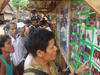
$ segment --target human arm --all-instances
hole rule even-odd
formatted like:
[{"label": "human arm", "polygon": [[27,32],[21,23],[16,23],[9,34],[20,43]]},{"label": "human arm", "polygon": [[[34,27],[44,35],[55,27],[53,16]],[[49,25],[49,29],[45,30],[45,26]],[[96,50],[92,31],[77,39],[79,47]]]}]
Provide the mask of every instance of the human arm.
[{"label": "human arm", "polygon": [[0,61],[0,75],[6,75],[6,69],[4,64]]}]

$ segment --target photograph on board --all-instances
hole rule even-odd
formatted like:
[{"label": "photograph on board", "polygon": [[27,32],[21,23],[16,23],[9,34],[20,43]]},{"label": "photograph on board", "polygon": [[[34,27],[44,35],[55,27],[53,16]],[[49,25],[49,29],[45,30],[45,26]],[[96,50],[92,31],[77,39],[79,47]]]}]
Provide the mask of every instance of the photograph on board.
[{"label": "photograph on board", "polygon": [[72,24],[72,31],[78,33],[80,33],[80,28],[79,24]]},{"label": "photograph on board", "polygon": [[100,28],[100,16],[97,15],[96,20],[96,28]]},{"label": "photograph on board", "polygon": [[96,68],[96,65],[95,67],[93,63],[92,65],[90,75],[100,75],[100,69]]},{"label": "photograph on board", "polygon": [[60,39],[61,45],[65,52],[67,49],[67,19],[66,18],[62,18],[61,23],[61,27],[60,34],[61,32],[60,37],[61,41]]},{"label": "photograph on board", "polygon": [[73,50],[77,55],[79,51],[79,49],[78,45],[72,43],[71,46],[72,49],[70,50]]},{"label": "photograph on board", "polygon": [[77,57],[73,52],[71,55],[71,60],[74,67],[77,67]]},{"label": "photograph on board", "polygon": [[80,31],[80,36],[82,40],[85,40],[85,28],[81,28]]},{"label": "photograph on board", "polygon": [[91,48],[90,46],[83,44],[85,43],[80,42],[80,50],[86,57],[90,58]]},{"label": "photograph on board", "polygon": [[[80,54],[79,55],[79,61],[82,65],[85,61],[89,60],[87,58]],[[89,63],[86,64],[89,66]]]},{"label": "photograph on board", "polygon": [[93,52],[92,61],[95,63],[100,66],[100,50],[94,47]]},{"label": "photograph on board", "polygon": [[88,20],[88,25],[86,26],[92,27],[96,27],[96,14],[91,14],[93,15],[89,15]]},{"label": "photograph on board", "polygon": [[86,41],[90,43],[92,42],[92,30],[86,30]]},{"label": "photograph on board", "polygon": [[100,30],[96,29],[95,28],[94,35],[95,38],[94,39],[94,45],[100,46]]},{"label": "photograph on board", "polygon": [[80,39],[79,40],[80,36],[73,33],[72,34],[71,40],[72,40],[78,44]]}]

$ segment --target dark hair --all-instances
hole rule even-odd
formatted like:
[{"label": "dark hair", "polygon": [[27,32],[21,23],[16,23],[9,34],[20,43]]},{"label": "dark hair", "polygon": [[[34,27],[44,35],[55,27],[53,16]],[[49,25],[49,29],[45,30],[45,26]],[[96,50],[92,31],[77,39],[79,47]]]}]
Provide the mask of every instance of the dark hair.
[{"label": "dark hair", "polygon": [[31,20],[27,19],[26,21],[25,19],[25,24],[31,24],[32,23]]},{"label": "dark hair", "polygon": [[38,29],[33,32],[31,31],[29,34],[27,42],[26,41],[25,46],[29,53],[33,53],[32,54],[34,57],[37,56],[36,53],[38,49],[42,50],[42,51],[46,52],[46,47],[47,49],[48,43],[49,41],[54,38],[54,34],[51,32],[45,29]]},{"label": "dark hair", "polygon": [[0,35],[0,54],[2,54],[1,47],[4,47],[4,43],[6,42],[9,37],[9,39],[11,38],[7,35]]},{"label": "dark hair", "polygon": [[45,20],[43,20],[40,22],[40,26],[42,26],[46,24],[47,23],[49,23]]},{"label": "dark hair", "polygon": [[17,17],[13,17],[12,20],[15,20],[16,18]]},{"label": "dark hair", "polygon": [[7,24],[7,29],[9,29],[11,24],[17,25],[15,24],[17,23],[11,22]]}]

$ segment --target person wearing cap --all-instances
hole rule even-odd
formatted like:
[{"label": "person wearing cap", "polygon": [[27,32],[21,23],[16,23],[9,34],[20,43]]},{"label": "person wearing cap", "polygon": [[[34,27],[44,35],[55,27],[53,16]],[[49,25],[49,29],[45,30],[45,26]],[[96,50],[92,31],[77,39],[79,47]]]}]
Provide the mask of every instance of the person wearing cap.
[{"label": "person wearing cap", "polygon": [[[25,60],[26,50],[22,41],[19,36],[17,36],[18,34],[17,34],[18,28],[19,27],[18,24],[12,22],[8,24],[7,28],[9,35],[11,39],[11,42],[12,42],[15,51],[11,53],[11,59],[12,60],[14,65],[17,69],[18,70],[20,75],[22,75],[23,74],[23,70],[24,70],[24,60]],[[23,27],[23,24],[22,27]],[[18,26],[18,27],[17,26]]]},{"label": "person wearing cap", "polygon": [[19,22],[18,24],[17,22],[17,26],[18,34],[19,37],[22,41],[24,45],[25,41],[27,38],[25,35],[25,24],[23,22]]}]

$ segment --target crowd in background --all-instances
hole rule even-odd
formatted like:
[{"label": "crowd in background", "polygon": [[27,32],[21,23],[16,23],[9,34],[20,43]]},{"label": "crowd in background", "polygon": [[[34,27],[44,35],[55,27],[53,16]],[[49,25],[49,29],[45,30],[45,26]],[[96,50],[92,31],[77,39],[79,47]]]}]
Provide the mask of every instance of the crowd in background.
[{"label": "crowd in background", "polygon": [[[52,31],[51,24],[47,22],[48,21],[43,18],[41,21],[38,17],[33,17],[30,19],[25,19],[27,20],[23,19],[18,19],[18,22],[14,16],[12,19],[13,20],[6,20],[6,24],[5,24],[4,28],[3,28],[6,35],[7,36],[1,35],[0,38],[0,43],[1,43],[3,39],[6,40],[2,42],[4,43],[8,40],[6,39],[11,39],[10,45],[13,45],[12,48],[13,46],[12,50],[8,49],[9,50],[8,55],[6,60],[5,58],[7,57],[5,56],[6,54],[3,55],[2,52],[3,54],[1,47],[2,47],[1,44],[0,45],[1,46],[0,49],[0,56],[1,56],[0,58],[0,75],[5,75],[5,73],[8,75],[12,75],[11,73],[11,71],[6,72],[5,71],[7,71],[7,67],[9,67],[13,65],[13,71],[14,69],[13,73],[14,73],[13,75],[22,75],[24,70],[24,62],[26,58],[27,54],[28,56],[28,51],[26,49],[24,45],[26,41],[26,38],[27,40],[29,34],[33,31],[34,31],[39,28],[44,28],[50,31]],[[13,64],[11,65],[9,65],[10,61],[7,61],[8,59],[9,56],[9,60],[11,60]],[[1,71],[3,69],[5,70],[3,71]],[[2,66],[3,63],[3,67]],[[6,66],[7,65],[9,66]]]},{"label": "crowd in background", "polygon": [[[41,21],[38,17],[32,17],[30,21],[30,19],[25,19],[27,20],[19,19],[17,22],[16,18],[13,18],[11,21],[7,20],[5,25],[4,28],[5,33],[4,35],[0,35],[0,75],[35,75],[39,74],[40,75],[59,75],[58,69],[53,60],[55,60],[56,56],[56,54],[57,50],[58,50],[56,45],[54,33],[52,31],[52,25],[45,20],[44,17]],[[79,67],[74,73],[71,73],[68,68],[68,66],[66,69],[60,70],[60,72],[64,72],[68,71],[68,74],[73,75],[81,75],[84,70],[85,70],[89,71],[89,67],[86,64],[90,61],[87,61]]]}]

